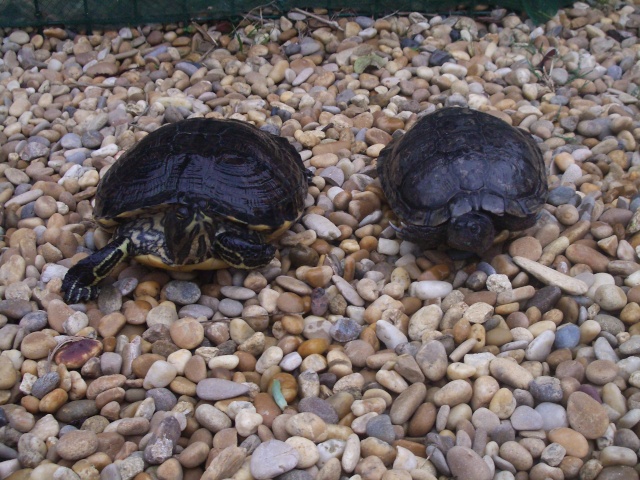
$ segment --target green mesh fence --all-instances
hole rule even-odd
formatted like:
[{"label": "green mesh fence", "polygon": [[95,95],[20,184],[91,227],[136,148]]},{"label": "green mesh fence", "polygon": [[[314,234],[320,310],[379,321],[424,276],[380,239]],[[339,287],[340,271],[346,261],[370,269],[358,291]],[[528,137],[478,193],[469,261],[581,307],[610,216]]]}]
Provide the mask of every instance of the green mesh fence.
[{"label": "green mesh fence", "polygon": [[263,14],[274,15],[295,8],[325,8],[336,14],[349,13],[377,16],[398,11],[407,12],[433,12],[444,13],[462,8],[471,12],[479,5],[496,4],[514,11],[525,12],[536,22],[543,22],[556,13],[559,8],[569,2],[562,0],[504,0],[497,2],[466,1],[406,0],[276,0],[265,6],[265,0],[56,0],[0,0],[0,27],[50,26],[83,27],[88,30],[94,27],[132,25],[151,23],[167,23],[185,21],[203,21],[234,18],[262,6]]}]

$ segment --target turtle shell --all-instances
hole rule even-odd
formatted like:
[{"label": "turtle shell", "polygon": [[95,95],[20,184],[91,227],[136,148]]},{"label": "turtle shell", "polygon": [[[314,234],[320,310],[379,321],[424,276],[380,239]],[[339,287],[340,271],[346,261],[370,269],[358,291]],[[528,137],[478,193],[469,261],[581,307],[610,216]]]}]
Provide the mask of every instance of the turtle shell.
[{"label": "turtle shell", "polygon": [[470,211],[483,211],[493,215],[494,221],[499,219],[506,225],[536,215],[543,206],[547,195],[547,184],[544,160],[533,138],[528,134],[489,114],[465,108],[452,107],[438,110],[421,118],[405,135],[393,141],[383,149],[378,159],[377,168],[382,186],[391,208],[404,223],[434,228]]},{"label": "turtle shell", "polygon": [[226,218],[258,230],[275,230],[296,220],[302,214],[307,188],[306,171],[299,155],[293,146],[285,139],[260,130],[250,124],[234,120],[194,118],[163,126],[148,135],[113,164],[104,176],[97,189],[94,216],[103,226],[111,226],[126,218],[171,204],[200,205],[208,216]]}]

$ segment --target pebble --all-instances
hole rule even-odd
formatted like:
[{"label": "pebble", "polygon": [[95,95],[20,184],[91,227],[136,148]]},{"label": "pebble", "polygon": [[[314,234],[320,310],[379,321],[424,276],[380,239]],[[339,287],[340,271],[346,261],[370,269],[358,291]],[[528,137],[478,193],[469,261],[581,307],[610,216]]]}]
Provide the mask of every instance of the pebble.
[{"label": "pebble", "polygon": [[511,423],[514,429],[519,430],[537,430],[543,428],[543,418],[537,411],[530,407],[522,404],[515,409],[511,416]]},{"label": "pebble", "polygon": [[570,395],[567,404],[567,418],[571,427],[588,439],[596,439],[604,434],[609,424],[609,419],[605,409],[602,405],[587,394],[579,391],[575,391]]},{"label": "pebble", "polygon": [[183,305],[195,304],[201,296],[201,291],[196,283],[184,281],[171,281],[164,286],[163,291],[167,299],[172,302]]},{"label": "pebble", "polygon": [[544,283],[556,286],[566,293],[573,295],[581,295],[587,292],[588,288],[587,284],[582,281],[556,271],[550,268],[523,257],[514,257],[513,260],[517,265],[524,269]]},{"label": "pebble", "polygon": [[410,287],[410,294],[422,300],[427,300],[446,297],[451,292],[453,288],[451,284],[443,281],[429,280],[425,281],[413,282]]},{"label": "pebble", "polygon": [[60,438],[56,445],[56,451],[59,456],[65,460],[69,460],[73,461],[85,458],[94,453],[98,447],[98,440],[97,436],[94,432],[87,430],[76,430],[67,433]]},{"label": "pebble", "polygon": [[227,380],[215,378],[208,378],[198,382],[196,392],[198,397],[204,400],[222,400],[247,394],[249,391],[249,387],[242,384]]},{"label": "pebble", "polygon": [[397,328],[390,323],[380,319],[376,324],[376,334],[380,340],[389,348],[394,349],[399,345],[403,344],[408,342],[408,338]]},{"label": "pebble", "polygon": [[260,444],[252,454],[250,466],[251,474],[256,480],[265,479],[269,479],[287,472],[295,468],[299,460],[300,455],[296,449],[284,442],[274,439]]},{"label": "pebble", "polygon": [[557,349],[569,348],[570,349],[575,347],[579,344],[580,340],[580,329],[578,326],[571,324],[561,326],[555,333],[554,347]]},{"label": "pebble", "polygon": [[454,446],[447,452],[446,456],[447,462],[453,476],[460,478],[473,478],[479,480],[490,480],[492,477],[492,473],[489,467],[479,455],[470,448],[459,446]]}]

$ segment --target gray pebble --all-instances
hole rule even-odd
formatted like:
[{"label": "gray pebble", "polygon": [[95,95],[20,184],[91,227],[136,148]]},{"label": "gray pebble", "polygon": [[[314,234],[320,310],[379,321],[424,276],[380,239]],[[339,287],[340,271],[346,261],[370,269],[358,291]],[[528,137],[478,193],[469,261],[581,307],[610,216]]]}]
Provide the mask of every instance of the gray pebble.
[{"label": "gray pebble", "polygon": [[234,300],[247,300],[255,297],[256,293],[252,290],[248,288],[243,287],[231,286],[221,286],[221,292],[224,296]]},{"label": "gray pebble", "polygon": [[31,395],[41,400],[45,395],[53,390],[58,387],[60,380],[60,375],[56,372],[49,372],[38,378],[34,383],[32,387]]},{"label": "gray pebble", "polygon": [[325,400],[318,397],[307,397],[300,400],[298,406],[298,412],[310,412],[317,415],[329,424],[337,424],[339,420],[338,414],[332,405]]},{"label": "gray pebble", "polygon": [[184,117],[180,110],[173,106],[168,106],[165,110],[164,116],[164,120],[168,123],[174,123],[180,121],[184,119]]},{"label": "gray pebble", "polygon": [[450,476],[451,474],[448,464],[444,455],[439,449],[432,445],[428,445],[426,451],[427,456],[439,472],[446,476]]},{"label": "gray pebble", "polygon": [[60,143],[63,148],[68,149],[73,149],[82,147],[81,137],[74,133],[67,133],[61,138]]},{"label": "gray pebble", "polygon": [[372,27],[375,24],[375,20],[373,18],[362,16],[357,16],[354,20],[360,27],[364,29]]},{"label": "gray pebble", "polygon": [[310,473],[304,470],[299,470],[295,469],[287,472],[277,477],[277,480],[313,480],[314,478]]},{"label": "gray pebble", "polygon": [[14,459],[18,457],[18,452],[14,449],[8,446],[3,443],[0,443],[0,461],[2,461]]},{"label": "gray pebble", "polygon": [[76,400],[67,403],[60,408],[56,413],[55,416],[58,421],[68,424],[80,424],[87,418],[97,414],[99,412],[94,400]]},{"label": "gray pebble", "polygon": [[189,304],[191,305],[186,305],[179,310],[178,313],[179,318],[190,317],[194,318],[205,317],[209,319],[214,316],[214,310],[208,306],[204,305],[196,304]]},{"label": "gray pebble", "polygon": [[362,331],[362,326],[352,319],[343,317],[339,319],[334,323],[332,325],[329,332],[333,339],[338,342],[345,343],[357,339]]},{"label": "gray pebble", "polygon": [[370,419],[366,426],[366,435],[377,438],[389,444],[394,442],[396,437],[394,428],[391,422],[389,415],[383,414]]},{"label": "gray pebble", "polygon": [[563,393],[560,380],[554,377],[546,376],[540,376],[535,378],[529,385],[529,391],[536,400],[540,402],[560,402],[563,397]]},{"label": "gray pebble", "polygon": [[[251,457],[250,470],[253,477],[257,480],[264,480],[272,478],[292,470],[297,464],[299,460],[299,452],[294,448],[285,442],[277,440],[268,440],[258,446]],[[277,462],[272,460],[277,457]]]},{"label": "gray pebble", "polygon": [[81,141],[83,147],[90,149],[95,149],[100,148],[104,139],[103,135],[99,131],[93,130],[88,130],[82,134]]},{"label": "gray pebble", "polygon": [[101,312],[103,312],[105,315],[111,313],[120,311],[120,309],[122,306],[122,295],[119,290],[112,285],[108,285],[101,288],[98,297],[98,306]]},{"label": "gray pebble", "polygon": [[20,319],[32,311],[32,306],[30,302],[26,300],[14,299],[9,299],[7,300],[0,300],[0,315],[4,315],[12,319]]},{"label": "gray pebble", "polygon": [[303,41],[300,46],[301,48],[300,52],[303,56],[310,55],[314,53],[318,52],[323,49],[323,45],[307,36],[308,41]]},{"label": "gray pebble", "polygon": [[20,153],[20,158],[25,161],[31,161],[37,158],[44,157],[48,156],[50,150],[49,147],[36,142],[32,142],[27,144],[24,149]]},{"label": "gray pebble", "polygon": [[193,64],[193,63],[181,61],[182,62],[178,62],[175,66],[176,69],[181,71],[185,73],[190,76],[194,75],[198,70],[199,68],[198,66]]},{"label": "gray pebble", "polygon": [[500,445],[508,441],[515,441],[515,431],[510,422],[508,421],[503,421],[500,426],[493,429],[490,433],[491,439]]},{"label": "gray pebble", "polygon": [[167,283],[163,289],[165,295],[168,300],[178,304],[184,305],[196,303],[202,294],[197,284],[187,281],[174,280]]},{"label": "gray pebble", "polygon": [[629,340],[623,343],[619,347],[619,351],[624,355],[636,355],[640,354],[640,335],[633,335]]},{"label": "gray pebble", "polygon": [[243,305],[239,301],[227,298],[221,300],[218,306],[218,311],[222,314],[228,317],[237,317],[241,315],[243,309]]},{"label": "gray pebble", "polygon": [[48,317],[46,311],[40,310],[36,310],[38,311],[31,312],[25,315],[20,321],[19,326],[25,330],[25,333],[29,333],[41,330],[47,327],[48,321]]},{"label": "gray pebble", "polygon": [[515,430],[537,430],[543,427],[543,421],[541,415],[531,407],[523,405],[516,408],[511,416],[511,424]]},{"label": "gray pebble", "polygon": [[73,151],[69,151],[65,152],[65,159],[70,163],[81,165],[88,156],[88,152],[84,149],[74,149]]},{"label": "gray pebble", "polygon": [[166,388],[154,388],[147,391],[146,398],[150,397],[154,399],[156,411],[170,411],[177,403],[177,399],[174,393]]},{"label": "gray pebble", "polygon": [[562,405],[556,403],[542,402],[536,406],[535,410],[539,413],[543,420],[543,428],[546,432],[555,428],[567,427],[568,423],[566,411]]},{"label": "gray pebble", "polygon": [[216,378],[207,378],[197,383],[197,394],[200,399],[207,400],[221,400],[247,394],[250,388],[246,385],[228,380]]},{"label": "gray pebble", "polygon": [[100,365],[103,375],[109,375],[116,374],[120,373],[122,366],[123,360],[121,355],[117,353],[113,352],[104,352],[100,357]]},{"label": "gray pebble", "polygon": [[158,465],[162,463],[172,456],[181,432],[179,421],[173,415],[169,415],[162,420],[151,436],[144,450],[144,460],[153,465]]},{"label": "gray pebble", "polygon": [[114,282],[113,286],[119,291],[122,296],[128,295],[134,292],[139,282],[137,278],[133,277],[127,277]]},{"label": "gray pebble", "polygon": [[620,360],[618,356],[607,339],[601,336],[600,338],[597,338],[593,345],[595,357],[600,360],[610,360],[616,363]]}]

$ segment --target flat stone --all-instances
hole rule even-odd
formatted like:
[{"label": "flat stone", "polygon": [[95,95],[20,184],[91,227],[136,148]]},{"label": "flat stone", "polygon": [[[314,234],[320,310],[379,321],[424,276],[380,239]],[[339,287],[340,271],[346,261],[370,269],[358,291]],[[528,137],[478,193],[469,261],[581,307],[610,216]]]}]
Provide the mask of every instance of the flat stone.
[{"label": "flat stone", "polygon": [[295,448],[284,442],[277,440],[269,440],[260,444],[253,453],[251,458],[250,467],[251,475],[257,480],[264,480],[272,478],[287,472],[295,468],[299,460],[299,453]]},{"label": "flat stone", "polygon": [[560,288],[562,291],[571,295],[581,295],[587,292],[589,288],[587,284],[580,280],[561,273],[543,265],[523,257],[513,257],[513,262],[535,277],[542,282],[548,285],[554,285]]},{"label": "flat stone", "polygon": [[399,329],[389,322],[384,320],[380,320],[376,322],[376,336],[389,348],[394,350],[397,346],[408,342],[408,338]]},{"label": "flat stone", "polygon": [[453,477],[463,479],[486,480],[491,480],[492,474],[488,466],[478,454],[470,448],[459,446],[455,446],[447,452],[446,459],[450,470]]},{"label": "flat stone", "polygon": [[537,430],[543,428],[543,420],[541,415],[537,411],[530,407],[525,405],[521,405],[516,408],[510,418],[513,428],[517,430]]},{"label": "flat stone", "polygon": [[217,378],[209,378],[199,381],[196,388],[196,394],[203,400],[222,400],[239,396],[246,395],[249,391],[249,387],[246,385],[231,381]]},{"label": "flat stone", "polygon": [[595,439],[603,435],[609,425],[609,418],[606,411],[602,405],[587,394],[579,391],[570,394],[567,404],[567,415],[570,426],[575,430],[583,435],[588,439]]}]

